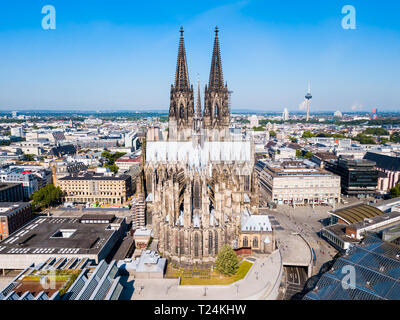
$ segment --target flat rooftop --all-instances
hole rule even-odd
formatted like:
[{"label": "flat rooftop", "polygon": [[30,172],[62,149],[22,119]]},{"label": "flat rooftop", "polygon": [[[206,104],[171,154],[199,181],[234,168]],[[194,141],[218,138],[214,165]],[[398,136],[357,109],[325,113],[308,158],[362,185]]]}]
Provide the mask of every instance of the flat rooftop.
[{"label": "flat rooftop", "polygon": [[305,160],[284,159],[279,161],[266,161],[262,160],[258,166],[262,169],[269,172],[272,176],[276,177],[285,176],[316,176],[327,175],[332,176],[333,174],[326,170],[322,169],[309,161]]},{"label": "flat rooftop", "polygon": [[5,183],[1,182],[0,185],[0,191],[1,191],[17,186],[17,185],[21,185],[23,183]]},{"label": "flat rooftop", "polygon": [[56,217],[81,217],[84,215],[97,215],[101,216],[106,215],[114,215],[117,217],[129,217],[133,215],[133,211],[128,208],[85,208],[81,209],[77,208],[71,208],[59,207],[59,208],[51,210],[51,214]]},{"label": "flat rooftop", "polygon": [[126,175],[122,175],[117,177],[113,176],[105,176],[101,174],[93,174],[95,175],[89,174],[84,174],[86,175],[76,176],[68,176],[58,179],[61,181],[69,181],[88,180],[98,180],[103,181],[101,180],[118,181],[122,181],[126,180],[130,178],[130,176]]},{"label": "flat rooftop", "polygon": [[382,223],[383,222],[387,222],[387,224],[389,224],[393,223],[398,220],[400,216],[400,212],[391,212],[385,214],[368,219],[352,224],[351,227],[357,230],[366,228],[367,227]]},{"label": "flat rooftop", "polygon": [[345,232],[347,225],[341,224],[337,224],[329,226],[328,226],[324,228],[323,229],[333,234],[338,238],[339,238],[345,242],[352,243],[359,243],[360,241],[359,239],[348,237]]},{"label": "flat rooftop", "polygon": [[[88,254],[98,254],[116,230],[111,228],[109,224],[98,224],[92,223],[90,224],[80,223],[78,218],[39,217],[14,233],[4,240],[0,242],[0,254],[25,254]],[[118,219],[113,223],[121,223],[123,219]]]},{"label": "flat rooftop", "polygon": [[30,203],[28,202],[0,202],[0,216],[6,216],[13,212],[14,210],[30,206]]}]

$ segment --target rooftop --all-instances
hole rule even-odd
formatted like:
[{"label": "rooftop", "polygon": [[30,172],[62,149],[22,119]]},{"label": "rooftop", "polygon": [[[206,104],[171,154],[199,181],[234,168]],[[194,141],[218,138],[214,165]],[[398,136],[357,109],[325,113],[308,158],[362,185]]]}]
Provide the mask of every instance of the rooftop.
[{"label": "rooftop", "polygon": [[17,202],[19,203],[11,202],[0,202],[0,216],[6,216],[13,212],[17,209],[20,209],[31,205],[30,204],[29,202]]},{"label": "rooftop", "polygon": [[[0,242],[0,254],[91,254],[98,254],[111,237],[116,231],[108,225],[100,224],[90,224],[80,223],[78,218],[74,218],[39,217],[21,228],[4,240]],[[116,223],[122,223],[122,219],[118,219]]]},{"label": "rooftop", "polygon": [[120,181],[130,179],[130,176],[126,175],[116,176],[105,176],[102,174],[92,174],[86,173],[86,174],[78,176],[68,176],[58,179],[61,181],[87,180],[118,180]]},{"label": "rooftop", "polygon": [[348,207],[337,210],[331,212],[332,215],[336,216],[349,224],[352,224],[357,222],[361,222],[367,219],[373,218],[384,214],[384,212],[372,206],[364,204],[360,204]]},{"label": "rooftop", "polygon": [[5,183],[1,182],[0,185],[0,191],[1,191],[17,186],[22,184],[20,183]]},{"label": "rooftop", "polygon": [[[331,270],[324,274],[317,283],[315,289],[307,294],[304,298],[306,300],[400,300],[400,247],[371,236],[365,239],[362,243],[351,248],[348,253],[341,258],[337,259]],[[343,283],[349,283],[346,279],[349,273],[343,272],[345,265],[347,268],[354,267],[355,271],[355,281],[354,285],[349,284],[349,288],[345,288]]]}]

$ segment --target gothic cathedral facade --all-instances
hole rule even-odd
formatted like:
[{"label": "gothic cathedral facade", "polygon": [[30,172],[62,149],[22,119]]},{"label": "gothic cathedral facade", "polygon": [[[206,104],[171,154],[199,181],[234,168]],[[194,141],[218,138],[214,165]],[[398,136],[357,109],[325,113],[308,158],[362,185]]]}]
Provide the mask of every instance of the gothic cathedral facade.
[{"label": "gothic cathedral facade", "polygon": [[200,85],[197,86],[196,106],[194,102],[194,89],[190,82],[182,27],[181,29],[175,80],[171,86],[168,131],[168,138],[155,141],[147,141],[145,151],[143,188],[145,193],[147,215],[151,217],[148,222],[151,226],[161,254],[182,265],[205,264],[213,264],[219,250],[225,243],[238,248],[241,229],[241,218],[244,212],[258,213],[258,177],[255,170],[254,147],[252,140],[232,136],[229,129],[230,121],[229,94],[228,87],[223,81],[222,66],[218,31],[216,27],[209,80],[204,91],[204,111],[201,105]]}]

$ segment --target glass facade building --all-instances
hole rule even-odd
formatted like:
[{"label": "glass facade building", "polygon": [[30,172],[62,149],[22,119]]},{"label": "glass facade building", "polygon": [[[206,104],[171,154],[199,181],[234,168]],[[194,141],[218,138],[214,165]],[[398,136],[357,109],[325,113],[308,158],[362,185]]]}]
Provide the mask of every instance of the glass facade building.
[{"label": "glass facade building", "polygon": [[341,190],[343,194],[350,195],[357,195],[364,196],[374,194],[375,195],[378,181],[378,173],[375,162],[363,159],[359,160],[339,158],[337,161],[333,161],[326,163],[325,168],[329,171],[340,176],[341,178]]}]

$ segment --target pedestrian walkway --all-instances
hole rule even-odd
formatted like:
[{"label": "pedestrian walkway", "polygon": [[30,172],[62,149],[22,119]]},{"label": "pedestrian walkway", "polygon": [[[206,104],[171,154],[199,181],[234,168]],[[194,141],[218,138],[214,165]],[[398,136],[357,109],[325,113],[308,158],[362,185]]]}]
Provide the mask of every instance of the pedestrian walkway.
[{"label": "pedestrian walkway", "polygon": [[234,300],[263,299],[276,299],[282,275],[282,261],[279,249],[268,256],[257,256],[256,261],[251,268],[245,278],[229,285],[218,285],[182,286],[178,284],[178,279],[137,279],[134,283],[134,292],[131,300]]}]

